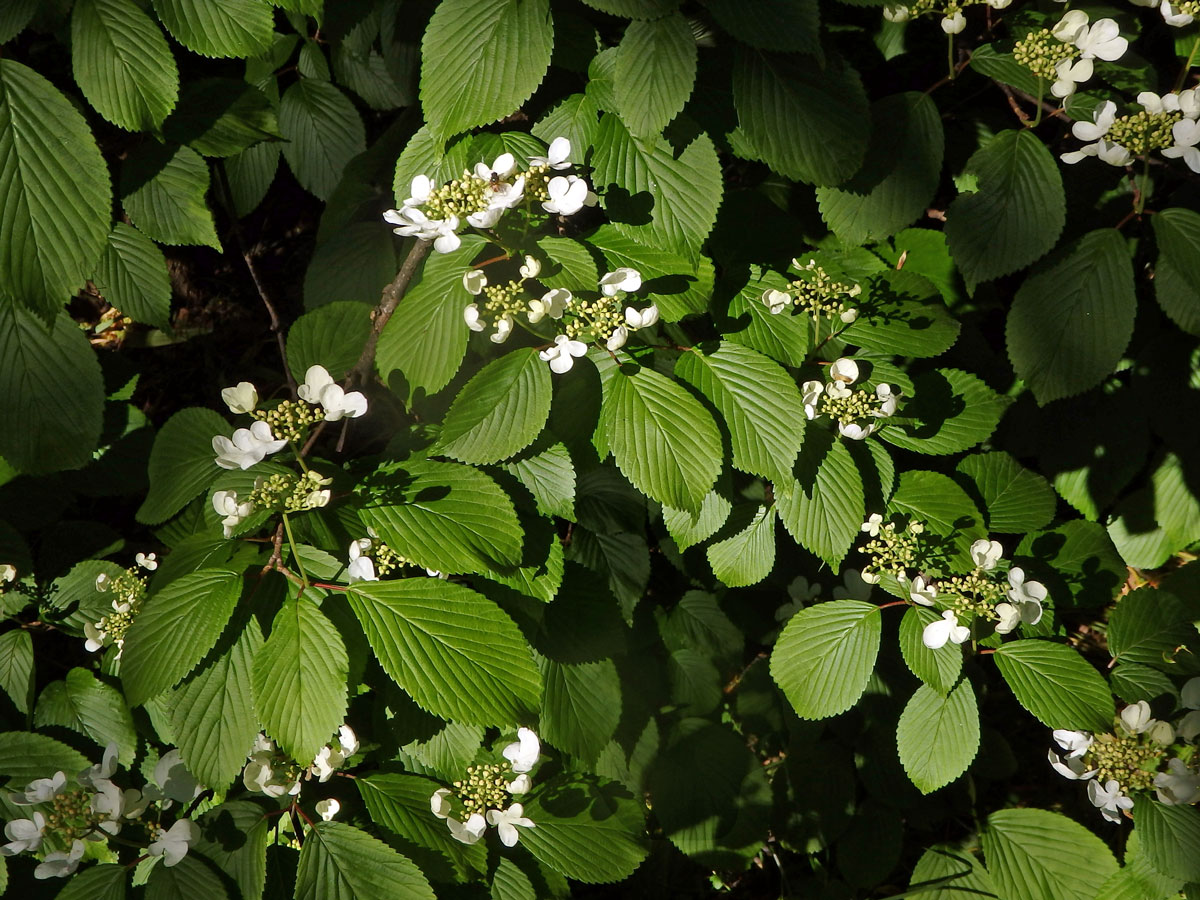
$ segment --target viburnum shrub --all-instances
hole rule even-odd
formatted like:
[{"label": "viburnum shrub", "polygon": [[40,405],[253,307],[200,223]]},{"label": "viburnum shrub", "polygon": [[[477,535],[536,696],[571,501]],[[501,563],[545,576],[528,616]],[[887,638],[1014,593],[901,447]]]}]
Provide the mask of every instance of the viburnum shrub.
[{"label": "viburnum shrub", "polygon": [[67,900],[395,900],[690,896],[1046,900],[1163,900],[1200,897],[1200,285],[1200,7],[1195,0],[915,0],[8,0],[0,5],[0,587],[0,893]]}]

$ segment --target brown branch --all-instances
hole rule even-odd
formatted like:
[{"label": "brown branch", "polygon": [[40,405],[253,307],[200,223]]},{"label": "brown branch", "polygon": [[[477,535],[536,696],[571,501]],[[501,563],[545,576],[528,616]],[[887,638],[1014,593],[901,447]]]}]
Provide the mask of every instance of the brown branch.
[{"label": "brown branch", "polygon": [[992,80],[1001,90],[1005,95],[1010,107],[1022,123],[1027,125],[1031,122],[1030,118],[1019,105],[1012,89],[1001,81]]},{"label": "brown branch", "polygon": [[430,251],[432,244],[428,241],[416,239],[412,245],[399,271],[391,283],[383,289],[380,303],[373,312],[372,328],[358,362],[348,374],[347,383],[366,383],[373,367],[377,344],[381,333],[408,289],[421,262]]}]

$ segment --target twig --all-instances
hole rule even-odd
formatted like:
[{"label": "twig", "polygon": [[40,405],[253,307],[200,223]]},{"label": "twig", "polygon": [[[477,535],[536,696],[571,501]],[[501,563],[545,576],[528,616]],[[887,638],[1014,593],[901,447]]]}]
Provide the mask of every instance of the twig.
[{"label": "twig", "polygon": [[373,366],[377,344],[381,333],[405,294],[421,262],[430,251],[432,244],[428,241],[416,239],[409,251],[399,271],[391,283],[383,289],[380,303],[374,311],[371,331],[358,361],[347,377],[347,383],[366,383]]},{"label": "twig", "polygon": [[993,80],[1005,95],[1008,101],[1010,107],[1023,124],[1028,125],[1031,121],[1030,117],[1021,108],[1017,101],[1013,91],[1009,86],[999,81]]}]

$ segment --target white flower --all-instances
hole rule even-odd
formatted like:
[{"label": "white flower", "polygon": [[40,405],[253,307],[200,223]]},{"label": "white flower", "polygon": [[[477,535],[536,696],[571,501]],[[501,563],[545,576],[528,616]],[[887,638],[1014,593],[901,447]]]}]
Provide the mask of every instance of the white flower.
[{"label": "white flower", "polygon": [[406,205],[402,210],[389,210],[382,215],[386,222],[399,226],[393,229],[395,233],[401,236],[414,236],[427,241],[433,241],[435,250],[440,253],[450,253],[459,248],[461,241],[456,232],[459,225],[458,216],[451,216],[445,220],[430,220],[421,210]]},{"label": "white flower", "polygon": [[860,573],[860,576],[865,583],[871,585],[879,584],[880,579],[880,574],[872,572],[864,568]]},{"label": "white flower", "polygon": [[552,214],[568,216],[576,213],[585,206],[594,206],[597,199],[595,194],[591,192],[586,180],[574,175],[552,177],[545,186],[550,198],[542,203],[543,209]]},{"label": "white flower", "polygon": [[1172,133],[1174,144],[1170,147],[1162,149],[1162,156],[1169,158],[1182,158],[1187,166],[1194,172],[1200,173],[1200,149],[1195,145],[1200,144],[1200,122],[1188,117],[1174,123]]},{"label": "white flower", "polygon": [[242,521],[253,513],[254,507],[252,503],[248,501],[239,503],[236,491],[215,491],[212,501],[216,514],[223,517],[222,524],[225,538],[231,537],[233,531]]},{"label": "white flower", "polygon": [[1075,93],[1077,85],[1090,80],[1094,72],[1094,64],[1092,59],[1081,59],[1077,61],[1066,59],[1059,62],[1055,67],[1056,79],[1052,84],[1050,89],[1053,96],[1064,100]]},{"label": "white flower", "polygon": [[319,751],[310,768],[310,773],[322,783],[327,782],[334,772],[339,769],[344,761],[343,754],[328,744]]},{"label": "white flower", "polygon": [[0,848],[0,854],[7,856],[15,855],[25,851],[35,851],[41,847],[46,822],[42,813],[34,811],[31,818],[16,819],[7,823],[4,830],[5,836],[9,839],[9,843]]},{"label": "white flower", "polygon": [[15,793],[10,795],[11,802],[19,806],[31,805],[48,802],[61,792],[66,782],[66,774],[62,771],[58,771],[53,777],[37,779],[28,784],[23,793]]},{"label": "white flower", "polygon": [[527,774],[522,774],[507,785],[507,789],[510,794],[516,795],[528,792],[532,786],[531,777]]},{"label": "white flower", "polygon": [[838,359],[832,363],[829,369],[829,376],[835,382],[839,382],[843,384],[852,384],[858,380],[860,373],[856,362],[852,359],[843,357]]},{"label": "white flower", "polygon": [[404,207],[412,207],[421,205],[428,201],[433,189],[432,183],[429,177],[423,174],[414,177],[410,185],[410,197],[405,200],[403,204]]},{"label": "white flower", "polygon": [[860,526],[860,531],[868,534],[872,537],[878,536],[881,527],[883,523],[883,518],[881,514],[875,513],[869,516],[865,523]]},{"label": "white flower", "polygon": [[341,806],[339,801],[335,798],[329,798],[318,801],[315,805],[316,812],[319,814],[322,820],[327,822],[333,820],[340,810]]},{"label": "white flower", "polygon": [[1051,30],[1054,37],[1064,43],[1074,43],[1076,39],[1088,25],[1089,17],[1085,11],[1076,9],[1068,11]]},{"label": "white flower", "polygon": [[627,341],[629,332],[625,326],[619,326],[613,330],[606,342],[606,347],[610,352],[614,352],[624,346]]},{"label": "white flower", "polygon": [[7,583],[11,583],[16,580],[17,572],[16,567],[10,564],[0,565],[0,584]]},{"label": "white flower", "polygon": [[470,330],[477,332],[482,332],[486,326],[481,320],[480,312],[477,304],[473,303],[465,307],[463,313],[464,320]]},{"label": "white flower", "polygon": [[1012,0],[986,0],[987,5],[988,5],[994,9],[1001,10],[1006,8],[1012,4]]},{"label": "white flower", "polygon": [[125,796],[120,789],[109,780],[99,780],[96,784],[97,792],[91,796],[91,808],[94,813],[105,818],[99,824],[99,828],[110,835],[116,835],[121,830],[120,820],[124,814]]},{"label": "white flower", "polygon": [[893,415],[895,413],[898,403],[898,396],[894,394],[890,385],[885,383],[882,383],[876,386],[876,397],[881,402],[879,407],[873,413],[874,416],[881,418]]},{"label": "white flower", "polygon": [[1075,122],[1072,127],[1072,133],[1076,138],[1086,141],[1095,141],[1107,134],[1116,119],[1116,104],[1110,100],[1104,103],[1093,112],[1093,124],[1082,120]]},{"label": "white flower", "polygon": [[1128,40],[1119,36],[1119,27],[1116,21],[1110,18],[1103,18],[1090,25],[1080,29],[1073,42],[1080,51],[1084,59],[1098,58],[1110,62],[1120,59],[1128,47]]},{"label": "white flower", "polygon": [[161,757],[155,767],[153,774],[153,781],[163,792],[164,797],[182,803],[188,803],[202,792],[202,787],[188,770],[182,759],[179,749],[173,749]]},{"label": "white flower", "polygon": [[222,398],[232,413],[237,414],[251,413],[256,407],[258,400],[257,392],[253,384],[242,380],[234,387],[226,388],[221,391]]},{"label": "white flower", "polygon": [[217,455],[215,462],[221,467],[227,469],[248,469],[269,455],[278,451],[287,445],[287,441],[275,439],[268,422],[256,421],[248,428],[241,428],[234,431],[232,439],[219,434],[212,439],[212,446]]},{"label": "white flower", "polygon": [[899,23],[907,21],[910,17],[911,13],[908,7],[896,4],[888,3],[883,7],[883,16],[885,20],[895,23]]},{"label": "white flower", "polygon": [[811,420],[816,417],[816,406],[824,390],[824,386],[821,381],[812,380],[802,383],[802,399],[807,419]]},{"label": "white flower", "polygon": [[73,840],[70,851],[57,851],[46,854],[42,863],[35,868],[34,875],[35,879],[45,879],[53,877],[67,877],[74,874],[85,851],[85,846],[82,840]]},{"label": "white flower", "polygon": [[85,634],[85,649],[90,652],[95,652],[104,648],[107,637],[107,632],[99,629],[98,625],[86,621],[83,626]]},{"label": "white flower", "polygon": [[1065,758],[1072,759],[1083,757],[1094,742],[1093,736],[1087,732],[1061,729],[1057,729],[1052,732],[1053,738],[1063,750],[1068,751]]},{"label": "white flower", "polygon": [[338,734],[338,741],[344,758],[349,758],[355,755],[359,748],[359,742],[355,733],[349,725],[345,723],[339,727]]},{"label": "white flower", "polygon": [[304,383],[299,387],[297,393],[301,399],[311,404],[322,406],[325,412],[325,421],[337,421],[344,417],[354,418],[365,414],[367,407],[366,397],[359,391],[346,393],[340,385],[336,384],[326,369],[319,365],[313,365],[306,371]]},{"label": "white flower", "polygon": [[[909,590],[909,597],[913,602],[923,606],[932,607],[938,594],[936,586],[926,582],[923,576],[918,575],[913,581]],[[935,626],[939,623],[931,623]]]},{"label": "white flower", "polygon": [[106,747],[101,762],[86,769],[79,773],[76,778],[79,783],[86,788],[95,790],[97,781],[109,779],[116,772],[118,749],[116,742],[110,742]]},{"label": "white flower", "polygon": [[[845,324],[850,324],[857,320],[858,312],[856,308],[851,308],[845,310],[839,314],[839,319]],[[856,288],[860,286],[855,285]]]},{"label": "white flower", "polygon": [[658,322],[660,314],[656,305],[652,305],[643,310],[638,310],[632,307],[626,307],[625,312],[625,321],[627,326],[634,329],[652,326]]},{"label": "white flower", "polygon": [[931,649],[939,649],[949,641],[959,645],[964,642],[970,637],[970,629],[958,624],[956,614],[951,610],[947,610],[942,613],[942,618],[927,625],[923,631],[922,638],[924,645]]},{"label": "white flower", "polygon": [[464,844],[470,845],[479,841],[486,829],[486,821],[483,815],[479,813],[473,813],[464,823],[452,818],[447,818],[447,825],[452,837]]},{"label": "white flower", "polygon": [[430,801],[431,812],[440,819],[448,819],[452,808],[448,798],[451,794],[451,790],[444,788],[438,788],[432,795]]},{"label": "white flower", "polygon": [[1064,777],[1073,780],[1087,780],[1097,775],[1098,769],[1087,771],[1082,759],[1070,757],[1061,758],[1050,748],[1047,753],[1047,757],[1054,770]]},{"label": "white flower", "polygon": [[519,268],[519,273],[523,279],[529,279],[536,278],[540,272],[542,267],[540,260],[533,256],[529,255],[525,255],[523,265]]},{"label": "white flower", "polygon": [[152,572],[157,569],[158,565],[157,559],[155,553],[146,554],[139,552],[135,555],[135,561],[138,566]]},{"label": "white flower", "polygon": [[547,315],[553,319],[561,318],[565,310],[574,297],[568,289],[556,288],[547,292],[539,299],[529,301],[530,312],[526,315],[530,323],[535,324]]},{"label": "white flower", "polygon": [[550,364],[550,369],[557,374],[564,374],[572,368],[574,359],[585,355],[588,347],[582,342],[570,339],[565,335],[557,335],[554,340],[554,346],[539,352],[539,359]]},{"label": "white flower", "polygon": [[347,568],[347,581],[352,584],[359,581],[365,581],[370,582],[379,580],[376,574],[373,561],[370,557],[363,555],[365,551],[371,548],[371,538],[362,538],[351,543],[349,550],[349,564]]},{"label": "white flower", "polygon": [[642,279],[639,271],[629,267],[620,267],[602,276],[599,281],[599,287],[604,296],[612,297],[621,291],[628,293],[636,292],[642,285]]},{"label": "white flower", "polygon": [[952,15],[942,19],[940,24],[943,31],[949,35],[958,34],[964,30],[966,24],[965,17],[960,9]]},{"label": "white flower", "polygon": [[502,843],[507,847],[511,847],[517,844],[519,837],[517,826],[528,828],[536,827],[533,821],[523,815],[523,804],[515,803],[503,812],[495,809],[487,810],[487,822],[497,828],[498,835]]},{"label": "white flower", "polygon": [[1136,102],[1143,107],[1145,111],[1153,115],[1157,115],[1166,112],[1180,112],[1180,96],[1175,93],[1168,93],[1162,96],[1150,91],[1143,91],[1137,95]]},{"label": "white flower", "polygon": [[851,569],[845,571],[843,585],[833,588],[833,596],[835,600],[846,599],[853,599],[865,602],[869,600],[873,592],[872,585],[878,582],[877,578],[873,581],[869,580],[868,572]]},{"label": "white flower", "polygon": [[1130,798],[1122,794],[1119,783],[1115,780],[1111,780],[1102,786],[1097,780],[1089,782],[1087,791],[1089,800],[1100,809],[1104,817],[1109,821],[1116,823],[1121,821],[1121,811],[1132,809],[1135,802]]},{"label": "white flower", "polygon": [[[1043,602],[1047,596],[1047,589],[1039,582],[1025,580],[1023,568],[1013,566],[1008,573],[1010,589],[1005,592],[1010,603],[1019,613],[1019,620],[1030,625],[1038,624],[1043,613]],[[1000,612],[1000,607],[1009,604],[997,604],[996,610]]]},{"label": "white flower", "polygon": [[562,170],[572,166],[569,158],[571,151],[570,141],[565,137],[557,137],[550,143],[546,157],[530,156],[527,161],[531,167],[538,166],[544,166],[556,170]]},{"label": "white flower", "polygon": [[521,727],[518,731],[518,741],[509,744],[503,749],[502,754],[512,765],[513,772],[519,774],[529,772],[536,764],[540,755],[540,742],[535,733],[529,728]]},{"label": "white flower", "polygon": [[770,313],[776,315],[780,313],[785,309],[792,305],[792,298],[790,294],[776,289],[769,289],[762,294],[762,301],[769,309]]},{"label": "white flower", "polygon": [[486,273],[479,269],[470,269],[463,274],[462,281],[464,287],[471,295],[479,295],[488,283]]},{"label": "white flower", "polygon": [[506,152],[497,157],[490,167],[482,162],[476,164],[474,171],[476,176],[485,181],[489,181],[493,174],[502,180],[506,178],[514,172],[516,168],[514,155]]},{"label": "white flower", "polygon": [[1006,602],[1002,602],[995,605],[994,610],[999,618],[994,630],[1000,634],[1007,634],[1011,632],[1020,624],[1022,619],[1021,608]]},{"label": "white flower", "polygon": [[163,856],[163,866],[171,867],[179,863],[187,854],[190,843],[200,837],[200,830],[194,823],[186,819],[180,819],[173,824],[170,829],[160,832],[158,839],[149,845],[146,852],[151,856]]},{"label": "white flower", "polygon": [[981,539],[974,542],[970,548],[970,555],[977,568],[987,571],[994,569],[1003,552],[1003,547],[998,541]]},{"label": "white flower", "polygon": [[243,784],[248,790],[260,792],[270,797],[277,798],[286,795],[294,796],[300,793],[301,786],[298,780],[287,780],[277,776],[271,764],[274,744],[262,736],[260,743],[256,744],[256,751],[252,754],[243,771]]},{"label": "white flower", "polygon": [[1130,735],[1137,735],[1148,730],[1156,721],[1151,717],[1149,704],[1145,700],[1141,700],[1136,703],[1128,705],[1121,711],[1120,718],[1123,726]]},{"label": "white flower", "polygon": [[1188,768],[1182,760],[1175,758],[1168,763],[1168,772],[1155,775],[1153,781],[1159,801],[1171,805],[1200,803],[1200,775]]},{"label": "white flower", "polygon": [[1172,27],[1184,27],[1192,23],[1194,17],[1190,14],[1186,13],[1176,13],[1168,0],[1162,0],[1159,10],[1165,22]]},{"label": "white flower", "polygon": [[1200,735],[1200,677],[1194,677],[1185,683],[1181,691],[1181,705],[1190,710],[1180,722],[1177,728],[1178,735],[1184,740],[1190,742]]},{"label": "white flower", "polygon": [[491,341],[498,344],[505,342],[510,336],[514,326],[514,320],[510,315],[505,314],[496,321],[496,329],[494,333],[489,336]]}]

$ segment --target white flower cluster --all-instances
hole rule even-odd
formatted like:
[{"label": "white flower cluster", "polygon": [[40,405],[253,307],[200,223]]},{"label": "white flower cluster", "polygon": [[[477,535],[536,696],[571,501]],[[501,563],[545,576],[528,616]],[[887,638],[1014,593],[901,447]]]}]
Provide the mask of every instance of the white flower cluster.
[{"label": "white flower cluster", "polygon": [[504,766],[470,767],[466,780],[454,783],[459,799],[469,813],[463,821],[454,817],[451,797],[456,793],[447,788],[437,789],[431,797],[430,804],[432,814],[445,821],[451,834],[456,840],[469,845],[480,841],[489,825],[496,828],[499,839],[507,847],[515,846],[519,839],[518,828],[534,828],[536,824],[525,815],[522,803],[507,804],[503,798],[528,792],[533,785],[529,773],[536,765],[540,756],[540,742],[533,730],[523,727],[518,730],[518,740],[506,746],[502,752],[516,778],[509,782],[504,776]]},{"label": "white flower cluster", "polygon": [[1173,3],[1168,0],[1131,0],[1135,5],[1158,9],[1166,24],[1174,27],[1181,28],[1191,24],[1200,12],[1200,5],[1194,0],[1177,0]]},{"label": "white flower cluster", "polygon": [[1092,79],[1095,59],[1112,62],[1121,58],[1128,48],[1128,40],[1120,36],[1118,23],[1109,17],[1089,24],[1089,15],[1081,10],[1070,10],[1053,28],[1031,31],[1015,44],[1013,51],[1013,58],[1041,80],[1051,82],[1051,92],[1056,98],[1064,99],[1074,94],[1078,85]]},{"label": "white flower cluster", "polygon": [[801,386],[805,415],[810,420],[826,415],[836,422],[839,434],[851,440],[863,440],[883,426],[881,420],[896,413],[898,398],[888,383],[877,384],[873,395],[868,391],[855,391],[850,388],[860,377],[859,367],[853,359],[843,357],[830,364],[828,371],[830,379],[826,384],[816,380],[805,381]]},{"label": "white flower cluster", "polygon": [[519,170],[513,153],[502,153],[490,166],[483,162],[477,163],[473,171],[464,171],[461,177],[438,187],[424,174],[414,177],[410,186],[410,195],[399,209],[387,210],[382,218],[394,227],[396,234],[433,242],[434,249],[440,253],[454,252],[462,243],[457,233],[464,224],[479,229],[491,229],[505,213],[525,201],[539,202],[544,211],[553,215],[572,216],[585,206],[594,206],[598,199],[584,179],[572,174],[550,176],[550,171],[561,171],[571,167],[571,143],[566,137],[557,137],[550,143],[546,157],[529,156],[526,169]]},{"label": "white flower cluster", "polygon": [[23,791],[9,796],[13,805],[35,807],[28,818],[17,818],[5,824],[6,845],[0,847],[0,854],[10,856],[25,852],[43,854],[34,874],[37,879],[71,876],[84,856],[87,842],[102,841],[119,834],[125,822],[144,818],[149,810],[155,820],[145,824],[155,838],[145,850],[150,856],[163,856],[163,864],[170,867],[181,861],[201,832],[189,818],[178,818],[168,829],[161,826],[161,813],[176,803],[191,803],[204,789],[184,766],[178,750],[171,750],[159,759],[153,771],[152,782],[140,789],[121,789],[111,780],[117,769],[117,744],[108,744],[101,762],[79,773],[71,786],[64,771],[30,782]]},{"label": "white flower cluster", "polygon": [[[270,738],[260,732],[243,771],[242,781],[245,789],[274,798],[299,796],[302,778],[314,778],[323,784],[352,757],[359,751],[358,738],[348,724],[343,724],[332,741],[324,746],[306,769],[284,755]],[[327,820],[332,818],[341,806],[334,800],[317,804],[318,812]]]},{"label": "white flower cluster", "polygon": [[15,582],[18,572],[17,568],[11,564],[0,564],[0,591],[3,591],[5,585],[10,584]]},{"label": "white flower cluster", "polygon": [[963,8],[972,5],[977,5],[982,2],[994,9],[1001,10],[1011,5],[1012,0],[946,0],[917,0],[917,2],[906,5],[892,2],[886,3],[883,10],[884,18],[892,22],[903,22],[926,13],[936,13],[941,15],[940,26],[947,35],[957,34],[964,30],[966,23]]},{"label": "white flower cluster", "polygon": [[[410,561],[399,555],[380,539],[374,529],[368,528],[369,537],[354,540],[349,547],[348,554],[349,561],[346,572],[348,583],[380,581],[380,575],[386,575],[403,566],[413,565]],[[426,575],[446,580],[446,575],[434,569],[425,568]],[[376,560],[379,564],[379,571],[376,570]]]},{"label": "white flower cluster", "polygon": [[1134,114],[1117,117],[1117,105],[1109,99],[1094,110],[1092,122],[1078,121],[1072,125],[1072,134],[1080,140],[1089,142],[1077,150],[1064,153],[1060,157],[1066,164],[1075,164],[1088,157],[1096,157],[1113,166],[1123,167],[1157,149],[1167,159],[1181,158],[1192,171],[1200,173],[1200,94],[1196,88],[1160,95],[1147,91],[1139,93],[1136,99],[1142,110]]},{"label": "white flower cluster", "polygon": [[124,637],[140,609],[146,590],[146,579],[139,574],[139,567],[152,571],[158,568],[156,554],[137,553],[135,558],[138,568],[132,567],[113,577],[105,573],[99,574],[95,580],[95,588],[98,593],[113,593],[111,604],[113,612],[104,616],[97,622],[84,622],[85,648],[90,652],[96,652],[111,644],[117,647],[115,658],[119,660],[123,651]]},{"label": "white flower cluster", "polygon": [[1133,793],[1153,789],[1157,800],[1168,805],[1187,805],[1200,803],[1200,778],[1193,747],[1176,757],[1170,754],[1171,745],[1177,740],[1189,745],[1200,736],[1200,677],[1189,679],[1181,691],[1181,705],[1190,711],[1175,725],[1152,717],[1149,705],[1144,699],[1128,705],[1121,712],[1113,733],[1098,735],[1081,731],[1055,730],[1052,736],[1063,754],[1048,749],[1048,761],[1059,774],[1068,779],[1088,781],[1088,798],[1107,820],[1116,823],[1134,806]]}]

